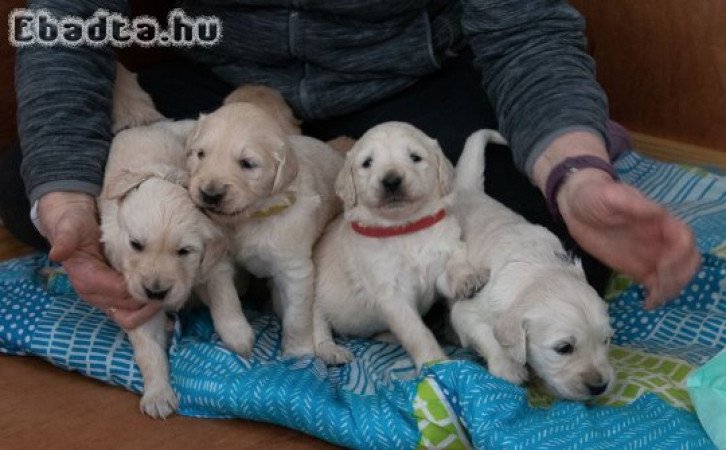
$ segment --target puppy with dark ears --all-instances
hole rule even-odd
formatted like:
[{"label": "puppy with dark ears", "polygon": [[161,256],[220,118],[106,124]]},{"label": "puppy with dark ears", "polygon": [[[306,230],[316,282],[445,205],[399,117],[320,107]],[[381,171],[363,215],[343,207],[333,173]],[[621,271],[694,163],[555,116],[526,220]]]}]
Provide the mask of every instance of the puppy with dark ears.
[{"label": "puppy with dark ears", "polygon": [[283,322],[283,353],[291,357],[313,354],[312,304],[315,269],[311,256],[313,246],[327,224],[340,210],[340,203],[333,191],[334,179],[343,163],[341,155],[322,142],[308,137],[291,134],[276,116],[254,103],[236,101],[227,103],[212,113],[201,117],[187,142],[191,195],[195,203],[213,220],[227,231],[234,243],[235,260],[254,276],[270,279],[274,309]]},{"label": "puppy with dark ears", "polygon": [[[144,391],[140,404],[141,412],[156,418],[166,417],[176,410],[179,403],[169,381],[167,353],[166,312],[179,310],[186,304],[193,291],[209,306],[215,328],[225,345],[240,355],[248,356],[254,343],[254,334],[242,311],[238,294],[234,285],[234,271],[227,250],[229,246],[226,236],[194,204],[187,189],[185,141],[195,121],[161,121],[148,126],[135,127],[119,132],[112,143],[106,168],[103,190],[98,200],[104,251],[111,265],[124,276],[130,294],[141,302],[159,302],[163,308],[157,315],[134,330],[126,330],[134,350],[134,356],[144,378]],[[134,98],[145,98],[140,94],[130,99],[114,99],[133,103]]]},{"label": "puppy with dark ears", "polygon": [[557,237],[543,227],[531,224],[483,192],[484,152],[488,142],[505,144],[503,137],[493,130],[481,130],[469,138],[458,165],[456,181],[458,196],[454,210],[461,224],[470,260],[479,270],[490,270],[490,281],[473,299],[453,303],[451,309],[451,323],[462,344],[475,350],[487,360],[487,367],[492,374],[517,384],[522,383],[531,375],[543,383],[545,388],[558,397],[575,400],[587,400],[606,393],[614,383],[614,371],[608,360],[609,342],[613,332],[609,324],[607,305],[587,283],[581,262],[567,255]]},{"label": "puppy with dark ears", "polygon": [[398,122],[388,122],[374,127],[362,136],[347,155],[345,163],[336,180],[336,192],[344,203],[344,215],[331,223],[315,249],[314,256],[318,273],[316,278],[314,312],[316,354],[328,364],[349,362],[353,355],[333,341],[332,332],[367,337],[390,331],[410,354],[418,370],[426,362],[446,358],[434,336],[420,318],[433,304],[437,292],[450,297],[470,297],[486,282],[486,275],[478,274],[467,261],[458,221],[446,211],[452,203],[453,168],[435,141],[411,125]]}]

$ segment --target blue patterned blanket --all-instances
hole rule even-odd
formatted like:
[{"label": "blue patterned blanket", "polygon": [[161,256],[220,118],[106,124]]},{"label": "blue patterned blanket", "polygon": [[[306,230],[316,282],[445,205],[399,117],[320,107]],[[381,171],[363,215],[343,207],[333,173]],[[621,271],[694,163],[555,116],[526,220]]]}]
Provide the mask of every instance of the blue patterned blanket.
[{"label": "blue patterned blanket", "polygon": [[[331,369],[315,358],[285,359],[280,356],[280,325],[275,317],[247,312],[257,337],[252,359],[243,359],[223,347],[205,310],[184,313],[175,324],[170,352],[172,383],[180,399],[180,414],[210,418],[241,418],[270,422],[294,428],[337,444],[355,448],[414,448],[418,447],[461,448],[714,448],[694,414],[686,409],[675,407],[653,393],[644,393],[623,406],[607,406],[558,401],[547,407],[531,407],[527,391],[494,377],[469,353],[451,346],[446,350],[458,359],[427,366],[418,377],[404,351],[398,345],[362,339],[341,339],[356,356],[354,363]],[[700,170],[655,162],[630,152],[615,164],[623,180],[642,189],[647,195],[668,206],[695,229],[700,250],[705,254],[703,269],[676,301],[652,313],[641,310],[642,292],[639,286],[624,284],[614,296],[611,310],[618,345],[647,353],[671,356],[698,366],[726,346],[726,307],[721,301],[726,285],[726,265],[721,257],[726,250],[726,179]],[[144,385],[132,358],[132,350],[123,333],[105,315],[80,301],[70,288],[66,277],[52,269],[45,255],[38,254],[0,264],[0,352],[15,355],[36,355],[62,367],[139,393]]]}]

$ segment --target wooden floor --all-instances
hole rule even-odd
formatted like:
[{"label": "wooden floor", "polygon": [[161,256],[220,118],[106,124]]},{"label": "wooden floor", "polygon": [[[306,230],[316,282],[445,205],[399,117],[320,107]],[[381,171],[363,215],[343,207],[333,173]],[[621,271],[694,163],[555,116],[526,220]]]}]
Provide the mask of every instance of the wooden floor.
[{"label": "wooden floor", "polygon": [[[214,449],[231,448],[254,449],[324,449],[336,447],[292,430],[267,424],[238,420],[206,420],[175,416],[165,421],[149,419],[138,411],[138,397],[130,392],[103,384],[75,373],[66,372],[34,357],[4,356],[0,357],[0,448],[9,450],[20,449],[112,448],[117,449]],[[0,225],[0,261],[29,253],[31,249],[15,241]]]},{"label": "wooden floor", "polygon": [[0,223],[0,261],[1,261],[26,254],[32,251],[32,249],[13,238],[4,227]]}]

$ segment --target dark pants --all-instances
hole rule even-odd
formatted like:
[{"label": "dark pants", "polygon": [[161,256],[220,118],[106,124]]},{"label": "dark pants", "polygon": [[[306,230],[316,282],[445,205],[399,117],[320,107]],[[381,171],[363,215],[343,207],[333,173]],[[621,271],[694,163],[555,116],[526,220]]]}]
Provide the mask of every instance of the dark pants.
[{"label": "dark pants", "polygon": [[[393,97],[357,112],[327,120],[304,124],[304,133],[324,140],[343,135],[357,138],[374,125],[391,120],[409,122],[438,140],[445,153],[453,162],[457,161],[466,139],[473,131],[483,128],[496,128],[496,118],[486,99],[480,84],[480,76],[473,67],[470,54],[465,54],[448,62],[444,68]],[[549,215],[542,196],[526,177],[515,169],[510,152],[500,146],[490,146],[486,158],[485,189],[492,196],[533,222],[547,227],[562,239],[566,247],[581,257],[590,283],[602,294],[611,271],[578,248],[562,224],[555,223]],[[208,112],[219,106],[223,97],[232,90],[231,86],[213,76],[207,69],[184,61],[179,61],[155,66],[140,72],[140,84],[152,96],[159,111],[166,116],[175,119],[196,118],[200,112]],[[23,241],[40,248],[47,245],[34,229],[28,218],[28,205],[19,175],[20,150],[16,148],[5,159],[0,168],[0,211],[7,228]]]}]

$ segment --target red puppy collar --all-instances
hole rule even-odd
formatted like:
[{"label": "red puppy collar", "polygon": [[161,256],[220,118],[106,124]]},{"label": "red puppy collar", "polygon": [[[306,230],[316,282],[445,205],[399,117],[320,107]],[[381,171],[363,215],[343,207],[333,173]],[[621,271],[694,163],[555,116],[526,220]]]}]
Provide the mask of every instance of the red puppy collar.
[{"label": "red puppy collar", "polygon": [[414,233],[432,226],[444,219],[446,215],[446,210],[442,209],[436,213],[422,218],[414,222],[402,225],[387,227],[365,226],[357,222],[351,222],[351,226],[354,231],[364,236],[378,238],[384,238],[397,236]]}]

